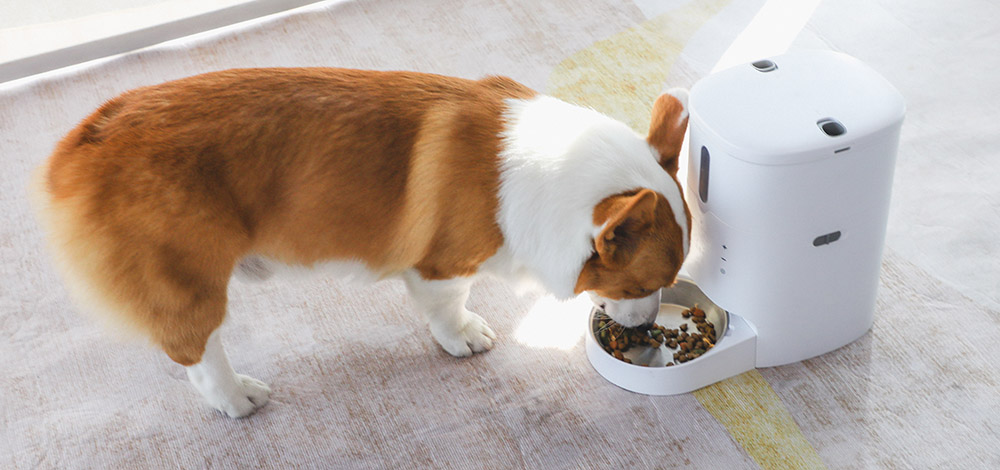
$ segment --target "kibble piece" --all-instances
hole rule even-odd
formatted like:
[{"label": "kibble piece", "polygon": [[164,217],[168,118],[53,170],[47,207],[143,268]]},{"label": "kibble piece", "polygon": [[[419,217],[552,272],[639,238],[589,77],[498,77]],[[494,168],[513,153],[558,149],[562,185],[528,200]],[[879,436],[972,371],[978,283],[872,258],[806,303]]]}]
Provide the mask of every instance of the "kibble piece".
[{"label": "kibble piece", "polygon": [[696,305],[691,313],[692,316],[696,318],[705,318],[706,314],[705,312]]}]

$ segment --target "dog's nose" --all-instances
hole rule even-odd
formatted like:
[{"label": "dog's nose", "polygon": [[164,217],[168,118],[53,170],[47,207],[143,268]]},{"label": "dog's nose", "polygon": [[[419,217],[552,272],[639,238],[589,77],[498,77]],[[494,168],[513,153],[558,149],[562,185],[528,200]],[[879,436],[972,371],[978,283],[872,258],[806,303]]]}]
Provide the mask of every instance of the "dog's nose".
[{"label": "dog's nose", "polygon": [[654,324],[654,322],[650,322],[641,324],[636,328],[644,331],[648,330],[652,328]]}]

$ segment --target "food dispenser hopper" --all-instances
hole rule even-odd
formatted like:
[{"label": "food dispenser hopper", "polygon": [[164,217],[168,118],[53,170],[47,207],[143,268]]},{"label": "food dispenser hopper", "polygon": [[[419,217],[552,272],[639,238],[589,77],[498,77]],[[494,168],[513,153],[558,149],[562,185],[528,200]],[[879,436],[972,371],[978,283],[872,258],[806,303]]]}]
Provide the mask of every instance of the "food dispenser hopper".
[{"label": "food dispenser hopper", "polygon": [[[898,140],[905,111],[903,99],[895,88],[870,67],[847,55],[826,51],[798,51],[742,65],[707,76],[692,87],[689,99],[689,150],[686,199],[692,214],[692,243],[683,269],[708,300],[728,312],[730,332],[745,324],[753,339],[734,343],[721,338],[711,353],[688,363],[663,369],[697,368],[699,377],[713,376],[713,383],[753,367],[775,366],[803,360],[840,348],[862,336],[872,325]],[[673,374],[652,379],[687,382],[644,387],[645,393],[679,393],[703,386],[706,380]],[[754,349],[752,362],[745,359],[750,342]],[[741,367],[721,367],[720,362]]]}]

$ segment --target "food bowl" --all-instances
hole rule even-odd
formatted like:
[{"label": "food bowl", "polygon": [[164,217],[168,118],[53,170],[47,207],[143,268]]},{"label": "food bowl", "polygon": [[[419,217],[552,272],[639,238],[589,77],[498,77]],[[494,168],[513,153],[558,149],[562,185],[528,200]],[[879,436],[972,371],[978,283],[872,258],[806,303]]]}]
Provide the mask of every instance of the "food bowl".
[{"label": "food bowl", "polygon": [[657,348],[646,346],[634,346],[623,354],[633,363],[621,361],[604,350],[597,339],[599,308],[591,310],[586,337],[586,349],[589,360],[597,372],[607,380],[627,390],[650,395],[669,395],[685,393],[754,368],[756,334],[742,318],[731,314],[711,301],[694,282],[687,278],[679,278],[675,285],[661,290],[661,306],[655,322],[665,328],[677,329],[683,322],[693,326],[692,320],[681,317],[683,311],[696,305],[706,312],[706,320],[714,324],[718,336],[715,346],[696,359],[671,366],[665,364],[672,362],[674,350],[665,344]]}]

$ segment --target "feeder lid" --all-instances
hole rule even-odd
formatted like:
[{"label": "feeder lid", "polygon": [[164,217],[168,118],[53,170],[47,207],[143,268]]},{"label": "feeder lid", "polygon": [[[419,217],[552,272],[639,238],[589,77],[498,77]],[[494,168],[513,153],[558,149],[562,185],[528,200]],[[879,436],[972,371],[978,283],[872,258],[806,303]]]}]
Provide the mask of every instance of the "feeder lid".
[{"label": "feeder lid", "polygon": [[900,125],[905,113],[905,106],[901,95],[887,80],[859,60],[844,54],[828,51],[798,51],[730,68],[708,76],[696,83],[690,94],[691,126],[714,135],[715,141],[723,144],[732,156],[752,163],[773,165],[802,163],[834,156],[834,151],[850,146],[863,146],[881,134]]}]

